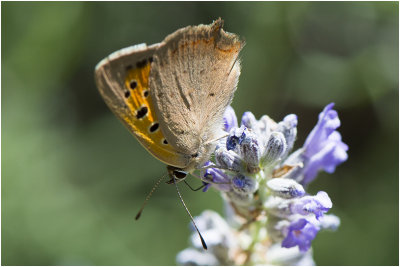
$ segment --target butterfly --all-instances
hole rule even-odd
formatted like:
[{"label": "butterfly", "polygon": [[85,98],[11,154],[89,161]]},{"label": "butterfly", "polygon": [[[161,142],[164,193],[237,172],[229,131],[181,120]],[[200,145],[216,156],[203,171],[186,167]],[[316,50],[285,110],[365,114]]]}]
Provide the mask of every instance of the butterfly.
[{"label": "butterfly", "polygon": [[239,53],[244,44],[235,34],[225,32],[222,28],[224,22],[219,18],[210,25],[189,26],[178,30],[166,37],[162,42],[149,46],[141,44],[122,49],[113,53],[101,61],[95,68],[95,80],[101,95],[108,106],[145,148],[155,157],[166,164],[170,177],[180,180],[184,179],[186,175],[201,167],[209,158],[215,148],[215,140],[222,136],[222,122],[224,111],[231,102],[236,89],[240,72],[240,62],[238,58]]},{"label": "butterfly", "polygon": [[[225,32],[222,28],[223,22],[220,18],[208,25],[189,26],[179,29],[165,38],[162,42],[148,46],[144,44],[136,45],[116,51],[98,63],[95,69],[95,81],[102,97],[107,105],[144,147],[155,157],[166,164],[170,179],[169,183],[174,183],[180,198],[198,233],[204,248],[208,248],[181,196],[176,183],[185,179],[188,174],[202,167],[214,150],[218,139],[224,136],[223,129],[223,114],[232,101],[237,85],[240,73],[240,62],[238,55],[244,44],[235,34]],[[153,188],[136,217],[138,219],[144,206],[154,189]]]}]

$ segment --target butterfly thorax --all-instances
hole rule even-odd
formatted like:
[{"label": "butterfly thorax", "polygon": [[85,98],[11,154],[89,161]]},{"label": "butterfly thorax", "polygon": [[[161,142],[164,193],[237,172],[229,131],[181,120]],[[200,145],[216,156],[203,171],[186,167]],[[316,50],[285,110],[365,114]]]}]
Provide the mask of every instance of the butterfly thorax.
[{"label": "butterfly thorax", "polygon": [[194,149],[190,155],[190,158],[186,166],[181,169],[183,170],[190,173],[196,169],[200,168],[204,165],[206,161],[208,161],[212,153],[215,149],[216,144],[213,142],[201,141],[198,146],[196,151]]}]

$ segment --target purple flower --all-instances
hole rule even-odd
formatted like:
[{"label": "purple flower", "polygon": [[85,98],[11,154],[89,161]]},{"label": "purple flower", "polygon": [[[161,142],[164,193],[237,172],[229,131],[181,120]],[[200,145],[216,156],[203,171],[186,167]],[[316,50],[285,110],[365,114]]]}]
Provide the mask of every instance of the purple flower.
[{"label": "purple flower", "polygon": [[257,127],[258,122],[252,112],[247,111],[243,113],[241,120],[241,124],[250,129],[253,129]]},{"label": "purple flower", "polygon": [[319,230],[319,228],[307,220],[303,218],[291,223],[287,229],[287,234],[286,238],[282,242],[282,247],[289,248],[297,246],[299,247],[300,251],[305,252],[311,247],[311,242],[316,236]]},{"label": "purple flower", "polygon": [[[215,186],[218,190],[223,191],[230,191],[231,187],[230,182],[230,177],[225,173],[221,170],[216,168],[210,168],[205,171],[205,172],[203,176],[205,179],[210,181],[210,183],[209,183],[202,181],[205,186],[203,190],[203,192],[205,192],[209,189],[210,185],[211,185]],[[208,162],[204,165],[207,166],[211,164],[211,162]]]},{"label": "purple flower", "polygon": [[291,206],[291,212],[303,215],[307,215],[311,213],[315,214],[317,220],[318,219],[325,213],[328,212],[331,207],[332,209],[332,204],[331,200],[326,192],[322,191],[319,191],[316,196],[306,196],[296,200]]},{"label": "purple flower", "polygon": [[246,137],[246,136],[248,133],[248,131],[246,127],[242,126],[239,128],[232,128],[229,135],[227,139],[226,146],[227,150],[234,150],[238,144],[240,145]]},{"label": "purple flower", "polygon": [[[238,245],[244,237],[251,241],[257,233],[259,239],[249,251],[250,261],[256,265],[291,265],[314,264],[312,257],[311,244],[320,230],[328,229],[335,230],[340,224],[340,219],[334,215],[325,214],[332,208],[332,202],[327,193],[320,190],[315,196],[307,194],[304,185],[313,180],[319,171],[333,172],[338,164],[346,160],[348,147],[342,142],[340,134],[336,130],[341,124],[332,102],[320,113],[318,122],[307,138],[304,146],[291,153],[296,138],[298,118],[293,114],[287,115],[281,122],[276,122],[264,114],[258,121],[251,112],[244,112],[239,126],[233,107],[228,107],[223,118],[226,134],[218,140],[211,161],[206,162],[200,172],[200,176],[205,186],[203,192],[207,191],[211,186],[220,191],[226,204],[226,223],[222,223],[223,227],[218,227],[217,220],[209,214],[203,216],[203,220],[197,219],[198,227],[207,242],[209,249],[203,251],[203,245],[195,232],[191,238],[192,247],[181,252],[177,258],[179,263],[193,265],[240,265],[244,263],[242,257],[237,257]],[[257,221],[256,233],[249,227],[244,231],[237,230],[241,223],[237,220],[238,216],[251,218],[255,209],[265,212],[266,220]],[[266,229],[266,234],[258,235],[258,229]],[[236,233],[240,233],[240,239]]]},{"label": "purple flower", "polygon": [[239,174],[233,178],[232,181],[232,187],[237,193],[246,194],[250,194],[255,192],[258,188],[258,184],[256,180],[252,178],[244,176],[245,175]]},{"label": "purple flower", "polygon": [[234,109],[230,106],[229,105],[225,111],[223,118],[224,125],[224,129],[227,133],[228,132],[233,128],[238,126],[237,118]]},{"label": "purple flower", "polygon": [[341,141],[341,135],[336,130],[340,125],[340,121],[337,112],[333,110],[334,102],[325,107],[323,111],[319,115],[319,119],[317,124],[307,138],[303,147],[304,151],[303,155],[305,163],[304,170],[303,169],[304,177],[301,183],[307,184],[313,180],[317,174],[319,170],[324,170],[329,173],[334,172],[336,166],[345,161],[346,161],[348,156],[346,152],[348,150],[348,146]]}]

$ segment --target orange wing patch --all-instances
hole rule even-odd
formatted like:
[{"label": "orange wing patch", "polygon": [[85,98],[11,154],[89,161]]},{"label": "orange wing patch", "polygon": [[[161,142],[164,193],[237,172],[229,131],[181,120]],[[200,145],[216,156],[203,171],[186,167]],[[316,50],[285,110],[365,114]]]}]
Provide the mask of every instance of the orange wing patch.
[{"label": "orange wing patch", "polygon": [[151,63],[146,61],[138,63],[136,68],[128,68],[124,83],[125,85],[124,91],[125,103],[130,112],[124,114],[120,114],[122,119],[133,132],[143,146],[154,156],[166,164],[179,167],[182,163],[182,158],[168,142],[162,132],[158,121],[156,115],[148,85],[149,83],[148,79],[150,72]]}]

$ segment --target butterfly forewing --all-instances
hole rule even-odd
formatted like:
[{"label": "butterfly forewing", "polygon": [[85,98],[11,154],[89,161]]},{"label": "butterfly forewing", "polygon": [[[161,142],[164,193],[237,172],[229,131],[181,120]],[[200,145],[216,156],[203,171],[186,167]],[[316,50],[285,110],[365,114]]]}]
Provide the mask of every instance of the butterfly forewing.
[{"label": "butterfly forewing", "polygon": [[[160,118],[160,124],[166,137],[177,150],[184,154],[196,154],[201,148],[203,144],[217,137],[222,127],[222,118],[227,106],[231,103],[240,72],[240,67],[238,55],[243,44],[236,35],[227,33],[222,30],[222,21],[218,20],[210,25],[190,26],[179,30],[167,37],[156,50],[150,76],[150,85],[157,114],[163,114]],[[204,159],[208,157],[211,151],[205,151]]]},{"label": "butterfly forewing", "polygon": [[109,107],[113,112],[125,125],[130,131],[151,154],[168,165],[179,167],[184,167],[186,164],[185,158],[179,153],[169,144],[162,131],[157,117],[154,108],[152,97],[149,86],[149,76],[154,52],[159,45],[157,44],[149,47],[143,44],[119,50],[103,60],[96,66],[95,75],[96,83],[102,96]]}]

